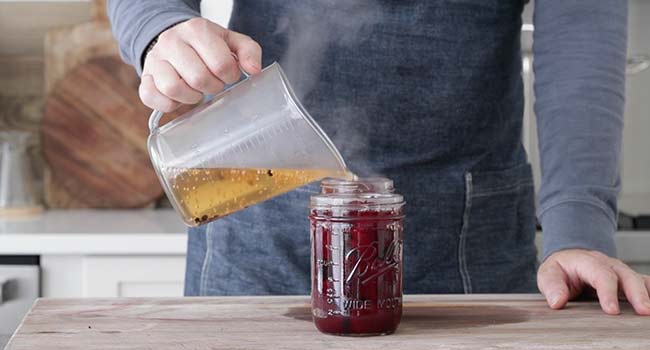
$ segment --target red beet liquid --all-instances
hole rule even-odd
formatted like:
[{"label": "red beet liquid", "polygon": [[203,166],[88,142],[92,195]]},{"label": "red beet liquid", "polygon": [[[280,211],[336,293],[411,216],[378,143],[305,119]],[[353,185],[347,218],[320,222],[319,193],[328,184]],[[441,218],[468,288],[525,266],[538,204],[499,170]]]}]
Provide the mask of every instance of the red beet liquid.
[{"label": "red beet liquid", "polygon": [[403,237],[401,208],[386,211],[372,210],[357,211],[353,210],[347,211],[344,218],[338,217],[334,218],[326,211],[313,209],[311,213],[312,265],[312,308],[315,325],[321,332],[346,335],[369,335],[388,334],[394,332],[399,324],[402,312],[402,243]]}]

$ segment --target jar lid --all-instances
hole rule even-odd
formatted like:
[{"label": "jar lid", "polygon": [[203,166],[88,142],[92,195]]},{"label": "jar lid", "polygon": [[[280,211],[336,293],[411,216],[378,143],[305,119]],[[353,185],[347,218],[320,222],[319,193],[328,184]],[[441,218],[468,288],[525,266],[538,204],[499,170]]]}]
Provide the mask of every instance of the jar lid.
[{"label": "jar lid", "polygon": [[360,194],[322,194],[311,196],[311,208],[322,207],[371,207],[392,206],[405,203],[402,195],[391,193],[364,193]]},{"label": "jar lid", "polygon": [[393,181],[387,178],[379,177],[371,177],[367,178],[357,178],[353,180],[340,179],[336,178],[327,178],[321,181],[321,193],[311,197],[311,208],[324,207],[337,207],[374,208],[384,206],[388,206],[393,207],[404,203],[404,199],[402,195],[394,194],[394,188]]},{"label": "jar lid", "polygon": [[361,193],[394,193],[394,186],[393,181],[387,178],[379,177],[369,177],[367,178],[358,178],[351,180],[336,178],[326,178],[321,181],[321,193],[325,194],[334,193],[343,194],[348,193],[352,194]]}]

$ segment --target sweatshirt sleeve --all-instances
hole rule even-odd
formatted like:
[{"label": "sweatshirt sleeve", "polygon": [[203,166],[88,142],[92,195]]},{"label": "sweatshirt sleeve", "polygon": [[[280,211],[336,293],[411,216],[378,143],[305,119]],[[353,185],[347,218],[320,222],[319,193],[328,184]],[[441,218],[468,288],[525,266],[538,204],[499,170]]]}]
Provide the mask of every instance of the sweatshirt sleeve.
[{"label": "sweatshirt sleeve", "polygon": [[177,23],[200,16],[200,0],[167,0],[163,1],[157,0],[107,0],[107,11],[114,35],[118,41],[121,55],[126,62],[134,66],[139,75],[142,71],[141,60],[144,52],[151,41],[164,30]]},{"label": "sweatshirt sleeve", "polygon": [[535,110],[537,119],[542,171],[542,180],[539,198],[538,216],[543,229],[544,244],[543,259],[560,250],[574,248],[596,250],[615,257],[616,252],[613,236],[616,230],[617,200],[621,185],[620,170],[624,101],[627,28],[627,0],[535,0],[534,31]]}]

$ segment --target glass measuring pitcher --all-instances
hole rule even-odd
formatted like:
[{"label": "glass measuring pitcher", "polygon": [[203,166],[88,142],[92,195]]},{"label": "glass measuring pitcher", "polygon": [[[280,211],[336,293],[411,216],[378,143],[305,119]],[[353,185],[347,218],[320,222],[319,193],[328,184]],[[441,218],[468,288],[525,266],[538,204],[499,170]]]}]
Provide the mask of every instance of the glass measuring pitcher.
[{"label": "glass measuring pitcher", "polygon": [[162,113],[154,111],[149,120],[150,135],[148,139],[148,147],[153,166],[170,201],[187,225],[194,226],[205,223],[317,180],[327,177],[351,177],[340,154],[331,141],[299,102],[279,64],[273,63],[258,74],[246,78],[198,107],[162,126],[158,126]]}]

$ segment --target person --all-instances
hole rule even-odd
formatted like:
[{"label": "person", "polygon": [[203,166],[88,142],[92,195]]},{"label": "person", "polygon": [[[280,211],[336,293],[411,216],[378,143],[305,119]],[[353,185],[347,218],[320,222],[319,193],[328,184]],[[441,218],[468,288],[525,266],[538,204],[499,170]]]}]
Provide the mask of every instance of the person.
[{"label": "person", "polygon": [[[626,0],[537,0],[534,4],[534,56],[536,111],[543,173],[537,214],[543,230],[544,244],[542,262],[538,269],[534,241],[535,199],[531,170],[521,139],[523,101],[520,42],[524,0],[409,1],[235,0],[228,29],[199,16],[199,0],[108,0],[108,13],[124,59],[141,74],[140,97],[146,106],[169,113],[181,104],[192,104],[240,79],[240,68],[253,75],[275,60],[280,62],[306,108],[336,144],[352,170],[359,175],[380,174],[391,178],[408,202],[404,246],[404,288],[406,293],[500,293],[541,291],[551,308],[559,309],[583,293],[595,292],[605,313],[619,314],[619,294],[624,295],[638,314],[650,315],[650,277],[637,273],[615,257],[616,202],[621,183],[619,172],[624,100],[627,11]],[[310,287],[309,241],[306,205],[318,185],[312,184],[189,231],[185,295],[307,294]]]}]

